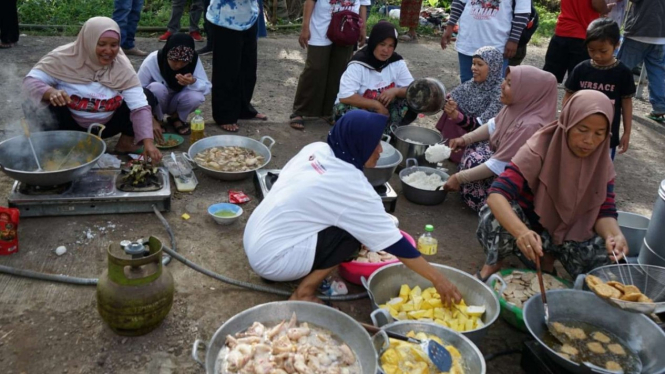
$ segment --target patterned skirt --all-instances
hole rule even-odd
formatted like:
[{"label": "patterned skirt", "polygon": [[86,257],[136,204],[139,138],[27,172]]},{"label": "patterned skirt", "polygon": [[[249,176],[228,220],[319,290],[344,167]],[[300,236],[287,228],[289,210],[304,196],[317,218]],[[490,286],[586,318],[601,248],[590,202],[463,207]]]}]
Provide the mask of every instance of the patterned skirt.
[{"label": "patterned skirt", "polygon": [[[384,132],[390,135],[390,129],[393,124],[397,126],[406,125],[403,122],[409,112],[409,108],[405,98],[396,98],[388,107],[390,115],[390,121]],[[333,110],[333,118],[335,122],[341,118],[345,114],[353,110],[359,110],[360,108],[341,103],[339,103],[334,105]]]},{"label": "patterned skirt", "polygon": [[[495,178],[494,176],[486,179],[460,185],[460,193],[463,201],[472,209],[477,212],[485,205],[487,197],[487,192]],[[460,171],[470,169],[482,164],[489,160],[494,153],[490,150],[489,142],[485,141],[472,144],[466,147],[460,163],[458,167]]]},{"label": "patterned skirt", "polygon": [[417,27],[419,23],[419,19],[421,10],[422,2],[421,0],[402,0],[400,8],[400,18],[399,25],[402,27]]},{"label": "patterned skirt", "polygon": [[[586,273],[598,267],[610,264],[610,260],[607,253],[604,240],[598,234],[586,241],[580,242],[566,241],[560,245],[554,245],[551,236],[547,231],[543,231],[541,235],[542,244],[544,253],[553,255],[556,259],[560,261],[564,268],[574,279],[580,274]],[[516,239],[497,221],[489,207],[486,205],[481,208],[479,215],[480,219],[477,231],[477,237],[485,253],[487,265],[493,265],[511,255],[516,255],[528,268],[535,269],[535,264],[526,258],[516,244]],[[530,228],[530,224],[521,207],[513,202],[511,206],[516,215]]]}]

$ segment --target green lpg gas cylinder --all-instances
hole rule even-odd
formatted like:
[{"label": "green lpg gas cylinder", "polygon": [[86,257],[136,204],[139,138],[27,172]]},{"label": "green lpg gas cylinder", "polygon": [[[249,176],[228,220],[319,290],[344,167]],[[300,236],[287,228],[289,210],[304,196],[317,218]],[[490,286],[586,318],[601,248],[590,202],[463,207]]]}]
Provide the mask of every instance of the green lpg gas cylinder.
[{"label": "green lpg gas cylinder", "polygon": [[158,327],[169,312],[172,306],[174,294],[174,282],[171,274],[162,265],[162,244],[157,238],[151,237],[147,242],[125,243],[127,245],[111,244],[108,250],[108,268],[100,277],[97,286],[97,308],[100,315],[110,328],[119,335],[130,336],[137,336],[145,334]]}]

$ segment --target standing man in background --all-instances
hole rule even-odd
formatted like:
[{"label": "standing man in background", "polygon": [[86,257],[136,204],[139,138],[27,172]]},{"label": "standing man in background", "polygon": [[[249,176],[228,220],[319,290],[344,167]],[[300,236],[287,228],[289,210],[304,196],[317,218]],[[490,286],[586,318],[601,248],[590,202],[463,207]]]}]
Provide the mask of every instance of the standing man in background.
[{"label": "standing man in background", "polygon": [[632,4],[625,23],[625,30],[623,43],[620,49],[618,58],[631,70],[643,61],[647,72],[649,93],[649,100],[652,106],[652,110],[647,116],[651,119],[665,124],[665,0],[631,0]]},{"label": "standing man in background", "polygon": [[555,29],[555,34],[550,41],[545,58],[544,70],[554,74],[558,82],[562,84],[566,71],[569,75],[575,67],[583,61],[590,59],[585,43],[587,28],[592,21],[609,12],[615,4],[607,4],[605,0],[561,0],[560,5],[561,11],[558,17]]},{"label": "standing man in background", "polygon": [[126,55],[142,56],[143,57],[148,55],[148,53],[137,48],[134,43],[135,41],[135,36],[142,9],[144,4],[144,0],[114,0],[114,11],[112,17],[119,27],[121,32],[121,47]]},{"label": "standing man in background", "polygon": [[13,47],[19,41],[19,26],[17,10],[17,0],[0,0],[0,49],[5,49]]},{"label": "standing man in background", "polygon": [[[159,37],[159,42],[166,42],[171,35],[179,32],[180,28],[180,21],[184,12],[184,9],[187,3],[187,0],[172,0],[172,8],[171,17],[167,27],[167,31]],[[203,42],[204,38],[201,36],[200,29],[198,25],[204,10],[203,0],[191,0],[191,5],[189,13],[189,35],[197,42]]]}]

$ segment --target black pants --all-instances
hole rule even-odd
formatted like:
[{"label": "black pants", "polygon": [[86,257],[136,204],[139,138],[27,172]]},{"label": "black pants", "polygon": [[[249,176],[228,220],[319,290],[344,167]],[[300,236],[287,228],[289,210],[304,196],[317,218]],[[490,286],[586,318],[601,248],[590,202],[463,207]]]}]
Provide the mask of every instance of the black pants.
[{"label": "black pants", "polygon": [[204,8],[203,12],[204,24],[204,29],[206,36],[206,46],[205,48],[209,49],[213,49],[212,42],[212,24],[208,20],[206,14],[207,16],[207,10],[210,4],[210,0],[204,0],[203,3]]},{"label": "black pants", "polygon": [[527,44],[519,46],[518,47],[514,56],[510,59],[509,60],[509,66],[520,66],[523,61],[526,55],[527,51]]},{"label": "black pants", "polygon": [[212,25],[213,45],[212,100],[212,112],[215,122],[219,124],[235,124],[238,119],[250,119],[255,117],[258,113],[250,103],[257,80],[257,21],[249,30],[239,31]]},{"label": "black pants", "polygon": [[17,0],[0,0],[0,41],[5,44],[14,43],[19,40],[19,23],[17,9]]},{"label": "black pants", "polygon": [[314,262],[312,270],[329,269],[353,258],[359,252],[361,243],[346,231],[334,226],[323,230],[318,233],[316,250]]},{"label": "black pants", "polygon": [[554,74],[557,79],[558,83],[562,83],[566,72],[571,73],[574,68],[581,62],[590,59],[583,39],[564,37],[560,37],[555,35],[551,39],[546,53],[544,70]]},{"label": "black pants", "polygon": [[[35,111],[34,106],[24,102],[23,108],[24,114],[26,119],[31,126],[49,131],[61,130],[82,131],[87,131],[87,129],[80,126],[72,116],[71,112],[68,107],[58,107],[50,105],[46,108],[42,110]],[[121,106],[115,110],[113,115],[108,122],[104,124],[105,128],[102,133],[102,138],[109,138],[121,134],[133,137],[134,133],[133,126],[130,117],[131,112],[126,103],[124,101]],[[159,103],[152,92],[144,88],[144,92],[148,100],[149,105],[154,109]],[[99,128],[94,128],[91,133],[98,135]]]}]

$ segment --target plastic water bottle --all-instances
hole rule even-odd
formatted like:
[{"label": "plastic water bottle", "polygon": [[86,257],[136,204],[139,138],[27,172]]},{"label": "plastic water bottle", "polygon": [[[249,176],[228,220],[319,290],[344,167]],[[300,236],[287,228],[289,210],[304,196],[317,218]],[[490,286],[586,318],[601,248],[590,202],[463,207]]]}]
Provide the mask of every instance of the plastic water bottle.
[{"label": "plastic water bottle", "polygon": [[433,238],[432,235],[433,229],[434,229],[432,225],[425,225],[425,231],[419,238],[417,244],[417,248],[422,254],[427,255],[433,255],[437,253],[438,247],[438,243],[437,239]]},{"label": "plastic water bottle", "polygon": [[322,294],[328,296],[344,295],[348,294],[348,289],[345,283],[340,279],[335,278],[331,277],[327,277],[322,283],[319,287],[318,291]]},{"label": "plastic water bottle", "polygon": [[191,131],[190,140],[190,144],[192,144],[199,140],[205,137],[204,129],[205,131],[205,123],[203,118],[201,115],[201,110],[197,109],[193,118],[190,123]]}]

